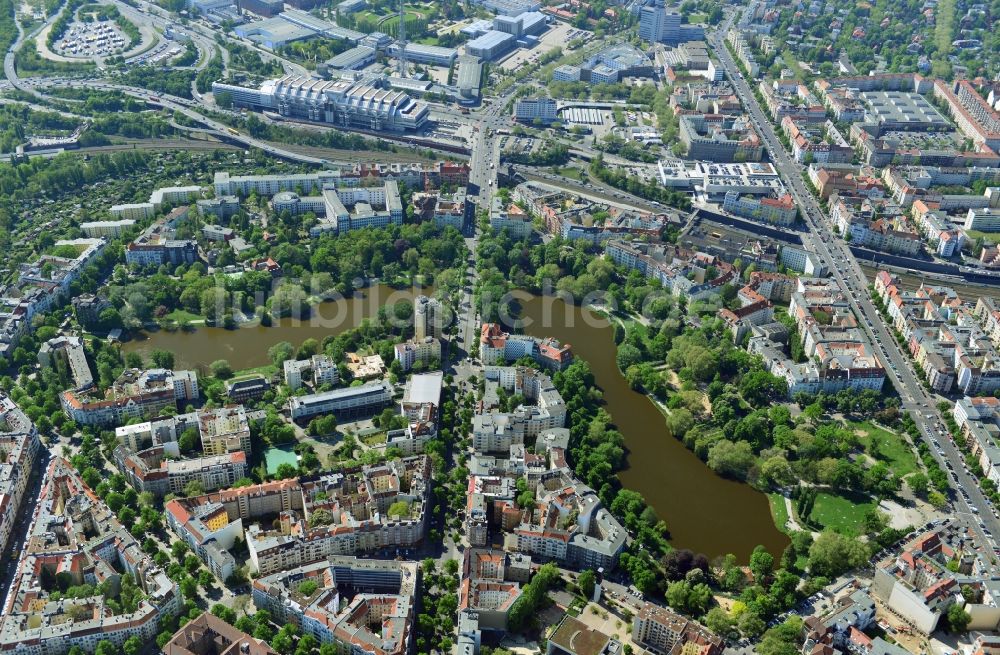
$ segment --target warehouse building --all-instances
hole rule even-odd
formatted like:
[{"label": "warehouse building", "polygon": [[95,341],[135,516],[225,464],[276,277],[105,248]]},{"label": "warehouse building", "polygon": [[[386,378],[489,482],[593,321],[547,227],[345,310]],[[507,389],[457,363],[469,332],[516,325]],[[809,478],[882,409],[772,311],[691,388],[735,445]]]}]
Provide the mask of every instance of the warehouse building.
[{"label": "warehouse building", "polygon": [[317,66],[317,72],[322,75],[329,77],[334,71],[343,70],[358,70],[363,69],[375,62],[377,57],[377,51],[373,48],[362,46],[357,46],[333,57]]},{"label": "warehouse building", "polygon": [[490,30],[482,35],[468,42],[465,47],[467,55],[478,57],[485,61],[491,61],[504,55],[511,51],[516,46],[516,38],[514,35],[494,30]]},{"label": "warehouse building", "polygon": [[[406,60],[411,63],[450,67],[454,63],[458,55],[456,49],[415,43],[407,43],[405,48]],[[390,56],[398,58],[400,53],[400,44],[392,44],[387,51]]]}]

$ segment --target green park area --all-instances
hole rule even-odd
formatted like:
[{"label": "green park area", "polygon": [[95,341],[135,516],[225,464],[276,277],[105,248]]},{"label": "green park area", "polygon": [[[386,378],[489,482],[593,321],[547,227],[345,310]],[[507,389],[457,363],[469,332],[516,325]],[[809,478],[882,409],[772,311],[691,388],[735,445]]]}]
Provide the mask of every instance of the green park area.
[{"label": "green park area", "polygon": [[909,443],[901,435],[891,432],[868,421],[862,422],[849,422],[848,426],[855,431],[867,455],[877,461],[885,462],[897,477],[902,478],[912,473],[919,471],[920,467],[915,453]]},{"label": "green park area", "polygon": [[820,492],[816,497],[815,504],[810,514],[810,522],[818,527],[825,529],[829,528],[841,533],[856,535],[864,533],[863,523],[865,515],[876,507],[876,503],[864,494],[857,494]]}]

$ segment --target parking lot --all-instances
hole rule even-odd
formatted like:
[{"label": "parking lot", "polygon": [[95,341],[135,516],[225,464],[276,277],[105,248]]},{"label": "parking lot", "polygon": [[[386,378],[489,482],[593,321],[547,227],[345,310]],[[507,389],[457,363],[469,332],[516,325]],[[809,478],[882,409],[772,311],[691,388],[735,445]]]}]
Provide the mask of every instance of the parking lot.
[{"label": "parking lot", "polygon": [[537,46],[531,49],[517,49],[500,63],[500,68],[506,71],[515,71],[524,65],[537,63],[538,59],[544,54],[558,47],[565,49],[567,43],[575,39],[589,40],[592,36],[592,32],[575,28],[566,23],[554,22],[550,27],[549,31],[541,35]]},{"label": "parking lot", "polygon": [[129,45],[129,40],[113,21],[95,21],[91,22],[73,22],[62,38],[54,42],[54,51],[62,56],[84,58],[105,57],[120,53]]}]

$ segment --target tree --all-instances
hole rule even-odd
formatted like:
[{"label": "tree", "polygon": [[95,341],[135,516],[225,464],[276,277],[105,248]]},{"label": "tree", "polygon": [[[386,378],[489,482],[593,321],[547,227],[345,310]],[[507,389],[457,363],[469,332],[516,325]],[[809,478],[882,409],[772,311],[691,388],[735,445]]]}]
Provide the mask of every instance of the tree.
[{"label": "tree", "polygon": [[295,466],[287,463],[281,463],[276,470],[275,478],[279,480],[297,477],[297,470]]},{"label": "tree", "polygon": [[588,569],[580,573],[577,580],[577,584],[582,595],[588,599],[592,597],[594,592],[596,579],[593,571]]},{"label": "tree", "polygon": [[205,494],[205,488],[204,483],[200,480],[190,480],[184,487],[183,491],[185,496],[191,497],[192,496],[199,496]]},{"label": "tree", "polygon": [[970,614],[966,612],[962,606],[956,603],[951,605],[948,609],[946,616],[946,630],[951,633],[961,633],[965,632],[972,618]]},{"label": "tree", "polygon": [[709,452],[708,461],[708,466],[721,475],[741,480],[745,480],[755,460],[750,444],[744,441],[735,442],[723,439],[715,444]]},{"label": "tree", "polygon": [[98,642],[93,655],[118,655],[118,650],[114,643],[108,640],[102,640]]},{"label": "tree", "polygon": [[865,544],[856,539],[825,529],[809,548],[809,566],[811,574],[834,578],[851,569],[861,566],[869,559],[869,552]]},{"label": "tree", "polygon": [[175,358],[174,354],[170,351],[159,349],[154,349],[150,354],[150,358],[154,366],[159,368],[170,369],[174,369]]},{"label": "tree", "polygon": [[771,574],[773,567],[774,559],[770,552],[768,552],[764,546],[758,545],[752,552],[749,565],[750,570],[753,574],[755,583],[762,584]]},{"label": "tree", "polygon": [[915,472],[906,477],[905,481],[915,495],[922,498],[927,498],[929,487],[929,480],[927,476],[920,472]]},{"label": "tree", "polygon": [[283,341],[277,343],[267,350],[268,356],[272,363],[277,367],[281,367],[284,361],[292,358],[295,351],[294,347],[289,341]]},{"label": "tree", "polygon": [[717,634],[724,637],[730,634],[733,628],[733,620],[725,610],[720,607],[713,607],[707,614],[704,619],[704,623],[708,629]]},{"label": "tree", "polygon": [[126,655],[136,655],[139,653],[143,646],[141,639],[137,636],[131,636],[123,643],[123,650]]},{"label": "tree", "polygon": [[756,647],[757,655],[798,655],[802,642],[802,630],[803,622],[801,618],[793,615],[784,622],[768,630]]},{"label": "tree", "polygon": [[221,380],[227,380],[233,376],[233,371],[231,366],[227,360],[223,359],[219,359],[211,363],[210,367],[214,377]]}]

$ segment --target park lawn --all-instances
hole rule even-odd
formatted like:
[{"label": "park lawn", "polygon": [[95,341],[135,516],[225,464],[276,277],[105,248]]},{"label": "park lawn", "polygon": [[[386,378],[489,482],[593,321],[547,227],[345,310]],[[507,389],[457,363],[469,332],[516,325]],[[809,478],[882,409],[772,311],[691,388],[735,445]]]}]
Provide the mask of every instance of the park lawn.
[{"label": "park lawn", "polygon": [[863,532],[862,524],[865,514],[876,507],[875,503],[863,496],[859,495],[854,498],[843,495],[832,494],[828,492],[820,492],[816,498],[815,504],[809,517],[811,523],[846,534],[858,535]]},{"label": "park lawn", "polygon": [[778,530],[786,533],[789,516],[784,496],[780,494],[772,492],[767,494],[773,519]]},{"label": "park lawn", "polygon": [[169,320],[171,320],[177,323],[186,322],[192,323],[195,322],[204,322],[205,318],[201,315],[190,312],[183,309],[176,309],[163,316]]},{"label": "park lawn", "polygon": [[256,375],[260,375],[269,378],[273,377],[277,371],[277,367],[271,364],[257,367],[248,368],[235,371],[232,380],[235,380]]},{"label": "park lawn", "polygon": [[868,421],[863,422],[851,422],[848,426],[858,434],[865,433],[860,439],[867,453],[876,460],[885,461],[896,476],[900,479],[921,469],[915,453],[906,440],[901,436],[877,426]]}]

